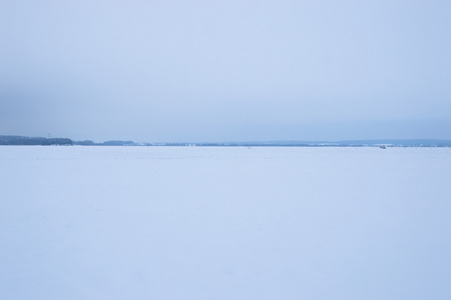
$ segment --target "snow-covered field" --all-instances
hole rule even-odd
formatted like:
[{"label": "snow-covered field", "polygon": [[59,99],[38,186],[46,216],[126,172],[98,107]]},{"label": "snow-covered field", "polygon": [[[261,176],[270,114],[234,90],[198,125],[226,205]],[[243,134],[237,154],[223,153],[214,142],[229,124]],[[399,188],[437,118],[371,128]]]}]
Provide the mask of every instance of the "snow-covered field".
[{"label": "snow-covered field", "polygon": [[138,147],[25,147],[3,146],[0,150],[0,299],[327,299],[451,299],[451,148],[264,148]]}]

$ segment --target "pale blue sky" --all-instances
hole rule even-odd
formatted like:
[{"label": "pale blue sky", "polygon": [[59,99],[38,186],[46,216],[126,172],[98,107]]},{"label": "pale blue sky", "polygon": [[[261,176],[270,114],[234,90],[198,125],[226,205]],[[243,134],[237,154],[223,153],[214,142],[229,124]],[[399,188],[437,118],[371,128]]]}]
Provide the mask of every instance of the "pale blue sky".
[{"label": "pale blue sky", "polygon": [[45,136],[49,133],[78,140],[132,139],[138,141],[339,140],[385,138],[451,138],[451,1],[134,1],[17,1],[0,1],[0,134]]}]

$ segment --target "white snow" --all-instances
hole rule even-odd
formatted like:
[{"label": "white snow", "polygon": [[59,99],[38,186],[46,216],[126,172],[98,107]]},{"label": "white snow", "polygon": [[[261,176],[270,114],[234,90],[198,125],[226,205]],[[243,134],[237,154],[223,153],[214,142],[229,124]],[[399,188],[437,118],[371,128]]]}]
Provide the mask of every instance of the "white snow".
[{"label": "white snow", "polygon": [[280,148],[136,147],[25,147],[3,146],[0,150],[0,299],[326,299],[451,299],[451,148]]}]

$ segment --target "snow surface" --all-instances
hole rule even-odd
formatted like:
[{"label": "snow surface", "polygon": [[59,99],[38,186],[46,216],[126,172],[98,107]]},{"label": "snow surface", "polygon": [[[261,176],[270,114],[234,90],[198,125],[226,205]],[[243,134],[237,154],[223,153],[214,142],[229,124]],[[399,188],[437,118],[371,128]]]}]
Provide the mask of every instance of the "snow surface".
[{"label": "snow surface", "polygon": [[0,299],[355,299],[451,299],[451,148],[281,148],[135,147],[29,147],[2,146],[0,150]]}]

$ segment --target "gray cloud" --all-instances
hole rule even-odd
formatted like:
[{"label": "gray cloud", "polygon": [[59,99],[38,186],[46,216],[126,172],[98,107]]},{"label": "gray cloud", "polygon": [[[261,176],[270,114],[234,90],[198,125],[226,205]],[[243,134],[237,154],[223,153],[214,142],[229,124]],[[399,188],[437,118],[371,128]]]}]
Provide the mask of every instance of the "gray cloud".
[{"label": "gray cloud", "polygon": [[237,1],[214,3],[206,1],[126,1],[105,2],[79,1],[75,3],[55,1],[2,1],[0,5],[0,134],[44,135],[48,132],[77,139],[134,139],[138,141],[295,139],[404,138],[450,138],[451,88],[448,83],[451,73],[451,45],[449,41],[451,5],[443,1],[414,2],[394,1],[378,1],[374,3],[321,1],[310,2],[288,1],[277,2]]}]

